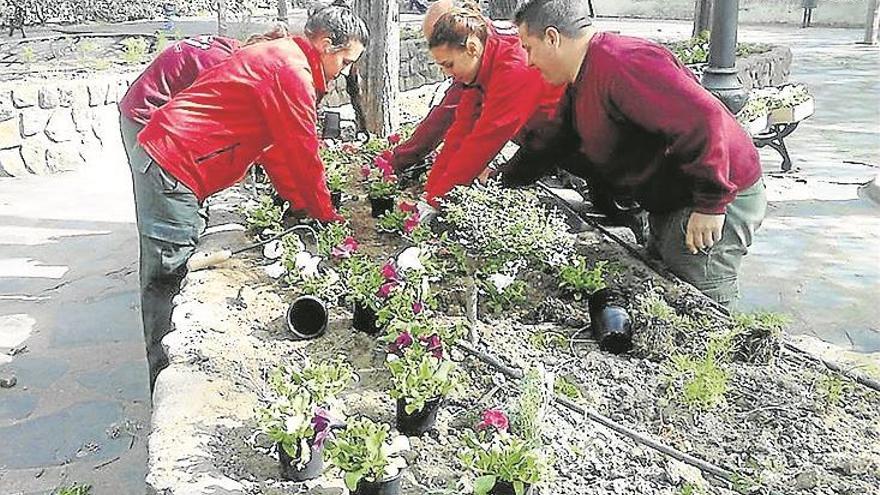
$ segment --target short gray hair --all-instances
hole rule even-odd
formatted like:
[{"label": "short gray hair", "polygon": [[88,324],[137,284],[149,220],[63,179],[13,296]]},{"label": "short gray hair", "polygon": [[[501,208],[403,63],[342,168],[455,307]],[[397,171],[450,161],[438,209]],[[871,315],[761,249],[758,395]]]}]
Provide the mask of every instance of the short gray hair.
[{"label": "short gray hair", "polygon": [[553,27],[564,36],[571,38],[579,37],[592,22],[589,13],[589,8],[587,0],[528,0],[519,7],[514,18],[516,24],[520,26],[525,25],[532,36],[539,33],[542,39],[547,28]]},{"label": "short gray hair", "polygon": [[369,41],[369,32],[365,22],[340,0],[328,6],[317,8],[310,13],[304,28],[306,35],[311,38],[322,36],[328,37],[335,48],[343,48],[353,41],[358,41],[366,47]]}]

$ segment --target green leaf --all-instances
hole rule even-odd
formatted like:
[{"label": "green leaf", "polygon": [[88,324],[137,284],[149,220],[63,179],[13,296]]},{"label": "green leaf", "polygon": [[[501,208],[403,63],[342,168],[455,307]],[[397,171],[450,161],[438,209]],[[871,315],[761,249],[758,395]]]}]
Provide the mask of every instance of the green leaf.
[{"label": "green leaf", "polygon": [[495,475],[486,475],[477,478],[474,482],[474,495],[487,495],[492,488],[494,488],[497,479]]},{"label": "green leaf", "polygon": [[344,480],[347,488],[351,491],[356,490],[357,486],[363,475],[363,470],[352,472],[345,473]]},{"label": "green leaf", "polygon": [[525,491],[525,486],[523,482],[521,481],[514,481],[513,484],[516,495],[524,495]]}]

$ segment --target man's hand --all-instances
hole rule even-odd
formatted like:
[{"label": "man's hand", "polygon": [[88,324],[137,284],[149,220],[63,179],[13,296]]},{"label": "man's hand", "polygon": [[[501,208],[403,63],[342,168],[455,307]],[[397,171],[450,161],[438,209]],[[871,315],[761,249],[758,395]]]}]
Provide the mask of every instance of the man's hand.
[{"label": "man's hand", "polygon": [[686,231],[686,245],[691,254],[697,254],[700,250],[710,248],[717,242],[721,240],[725,218],[725,214],[706,214],[693,212],[689,219]]},{"label": "man's hand", "polygon": [[480,184],[485,185],[496,173],[495,169],[491,167],[486,167],[480,174],[477,178]]}]

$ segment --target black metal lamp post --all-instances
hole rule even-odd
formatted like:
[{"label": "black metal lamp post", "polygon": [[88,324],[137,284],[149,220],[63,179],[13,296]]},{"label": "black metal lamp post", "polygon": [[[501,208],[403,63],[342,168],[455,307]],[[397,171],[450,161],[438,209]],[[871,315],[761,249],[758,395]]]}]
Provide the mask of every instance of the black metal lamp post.
[{"label": "black metal lamp post", "polygon": [[737,113],[746,103],[748,96],[737,76],[736,65],[736,50],[739,0],[715,0],[708,65],[704,71],[702,78],[702,85],[722,101],[733,113]]}]

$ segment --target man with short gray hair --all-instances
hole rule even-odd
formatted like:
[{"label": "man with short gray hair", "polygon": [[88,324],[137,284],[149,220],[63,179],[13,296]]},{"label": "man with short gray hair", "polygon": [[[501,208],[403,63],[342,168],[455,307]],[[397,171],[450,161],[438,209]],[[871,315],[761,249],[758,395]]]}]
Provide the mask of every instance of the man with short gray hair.
[{"label": "man with short gray hair", "polygon": [[560,163],[562,158],[579,151],[583,159],[563,162],[566,170],[580,177],[598,176],[614,195],[631,196],[649,212],[652,250],[678,275],[723,305],[731,305],[738,296],[738,268],[766,212],[766,199],[758,153],[751,140],[724,105],[701,86],[693,74],[665,47],[646,40],[597,31],[592,25],[586,2],[578,0],[531,0],[522,5],[514,18],[530,61],[551,84],[570,84],[560,105],[557,120],[527,142],[504,168],[503,182],[509,186],[531,183],[547,172],[547,165]]}]

